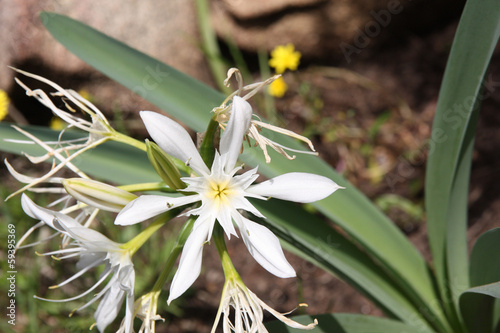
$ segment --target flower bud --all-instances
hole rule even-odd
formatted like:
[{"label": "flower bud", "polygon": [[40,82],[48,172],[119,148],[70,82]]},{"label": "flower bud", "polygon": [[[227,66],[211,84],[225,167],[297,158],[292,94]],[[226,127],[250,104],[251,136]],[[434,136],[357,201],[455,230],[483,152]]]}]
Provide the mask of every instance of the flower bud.
[{"label": "flower bud", "polygon": [[182,189],[186,187],[185,183],[180,179],[181,175],[178,169],[177,169],[170,156],[163,151],[158,145],[146,139],[147,153],[148,157],[152,165],[158,174],[167,185],[171,188],[175,190]]},{"label": "flower bud", "polygon": [[104,210],[114,212],[119,212],[131,201],[137,198],[137,196],[131,193],[113,186],[90,179],[78,178],[73,178],[69,179],[64,179],[62,183],[67,193],[76,199],[90,206]]}]

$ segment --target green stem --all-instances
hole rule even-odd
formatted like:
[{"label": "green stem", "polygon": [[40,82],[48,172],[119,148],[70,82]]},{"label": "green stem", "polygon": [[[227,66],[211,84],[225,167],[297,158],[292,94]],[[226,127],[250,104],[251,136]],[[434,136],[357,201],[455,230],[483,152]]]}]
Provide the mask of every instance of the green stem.
[{"label": "green stem", "polygon": [[[275,106],[274,97],[267,93],[264,93],[264,107],[267,119],[271,124],[276,123],[277,119],[277,114]],[[271,77],[271,71],[268,64],[269,58],[268,60],[267,52],[262,50],[258,52],[258,59],[260,71],[261,78],[267,78]]]},{"label": "green stem", "polygon": [[119,186],[117,187],[121,189],[129,192],[150,191],[158,191],[171,192],[175,192],[175,191],[168,187],[165,183],[161,182],[151,182],[149,183],[130,184],[128,185]]},{"label": "green stem", "polygon": [[226,280],[232,279],[241,280],[241,279],[231,260],[229,255],[227,249],[224,238],[224,232],[220,224],[216,223],[213,232],[212,236],[218,252],[221,259],[221,262]]},{"label": "green stem", "polygon": [[161,215],[157,218],[149,226],[136,236],[125,244],[124,244],[123,248],[127,249],[132,257],[142,245],[160,228],[168,221],[172,219],[172,217],[177,215],[180,211],[180,209],[175,209],[165,213]]},{"label": "green stem", "polygon": [[147,150],[146,144],[143,142],[126,135],[122,133],[118,132],[115,131],[111,137],[109,138],[117,142],[121,142],[134,147],[138,149],[146,152]]},{"label": "green stem", "polygon": [[228,68],[224,61],[219,48],[216,34],[210,21],[210,15],[209,4],[207,0],[195,0],[198,21],[198,25],[201,37],[203,51],[205,52],[211,72],[216,83],[220,90],[226,94],[231,92],[223,83],[225,79]]}]

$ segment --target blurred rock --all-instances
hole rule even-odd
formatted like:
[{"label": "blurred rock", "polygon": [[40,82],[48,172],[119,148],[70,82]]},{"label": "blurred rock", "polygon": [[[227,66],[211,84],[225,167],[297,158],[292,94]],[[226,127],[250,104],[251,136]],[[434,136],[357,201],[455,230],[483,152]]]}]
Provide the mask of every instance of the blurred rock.
[{"label": "blurred rock", "polygon": [[199,39],[193,1],[174,0],[166,1],[143,0],[101,1],[93,0],[81,1],[47,0],[36,1],[26,0],[0,0],[0,19],[2,26],[0,37],[4,44],[0,51],[0,64],[2,71],[0,78],[0,89],[6,89],[13,85],[14,72],[8,69],[9,65],[27,69],[56,81],[66,78],[75,77],[75,81],[87,78],[89,88],[93,85],[94,76],[99,78],[99,85],[103,85],[106,89],[97,89],[91,92],[96,99],[118,99],[124,91],[101,76],[92,74],[96,72],[68,51],[51,36],[41,23],[38,14],[42,11],[49,11],[63,14],[83,22],[101,31],[186,73],[206,82],[210,82],[210,77],[204,60],[204,56],[197,44]]},{"label": "blurred rock", "polygon": [[242,49],[253,52],[264,49],[269,51],[277,45],[292,43],[305,57],[314,58],[345,59],[348,63],[365,48],[375,46],[391,38],[400,43],[402,34],[422,33],[435,28],[441,27],[460,12],[464,1],[441,0],[432,2],[425,0],[418,1],[406,0],[260,0],[253,1],[235,0],[212,0],[212,18],[218,34],[223,38],[231,39]]}]

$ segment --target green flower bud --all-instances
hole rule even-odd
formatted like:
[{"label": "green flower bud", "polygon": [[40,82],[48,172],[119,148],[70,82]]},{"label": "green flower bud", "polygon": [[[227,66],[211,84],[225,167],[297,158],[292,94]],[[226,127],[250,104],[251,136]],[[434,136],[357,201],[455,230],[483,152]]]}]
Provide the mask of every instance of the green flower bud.
[{"label": "green flower bud", "polygon": [[181,175],[179,171],[173,162],[171,157],[167,154],[156,144],[146,139],[147,154],[150,161],[152,165],[158,174],[167,185],[171,188],[175,190],[182,189],[186,187],[185,183],[180,179]]}]

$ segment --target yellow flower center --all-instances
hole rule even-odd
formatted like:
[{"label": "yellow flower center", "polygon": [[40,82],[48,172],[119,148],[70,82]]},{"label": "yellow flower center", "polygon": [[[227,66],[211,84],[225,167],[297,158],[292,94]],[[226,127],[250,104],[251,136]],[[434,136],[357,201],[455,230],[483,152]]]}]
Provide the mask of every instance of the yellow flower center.
[{"label": "yellow flower center", "polygon": [[207,193],[207,197],[211,200],[213,200],[217,206],[229,204],[229,198],[234,191],[229,187],[229,181],[218,182],[214,181],[209,181],[209,187]]}]

